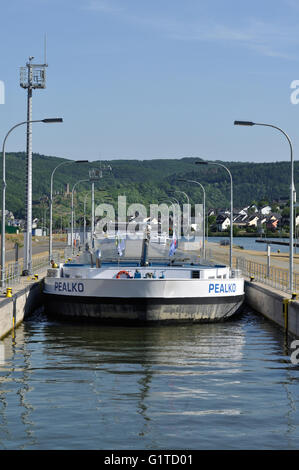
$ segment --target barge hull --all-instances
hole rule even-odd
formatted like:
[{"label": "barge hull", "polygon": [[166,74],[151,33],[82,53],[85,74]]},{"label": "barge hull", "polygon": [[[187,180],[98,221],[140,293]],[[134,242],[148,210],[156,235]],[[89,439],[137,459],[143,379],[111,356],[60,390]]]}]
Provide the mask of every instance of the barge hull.
[{"label": "barge hull", "polygon": [[239,295],[226,297],[176,298],[167,299],[151,298],[125,298],[121,299],[117,298],[93,297],[78,296],[74,297],[44,293],[45,299],[44,305],[46,315],[64,318],[90,319],[105,322],[120,323],[183,322],[203,323],[208,322],[217,322],[225,320],[238,312],[244,301],[244,295]]}]

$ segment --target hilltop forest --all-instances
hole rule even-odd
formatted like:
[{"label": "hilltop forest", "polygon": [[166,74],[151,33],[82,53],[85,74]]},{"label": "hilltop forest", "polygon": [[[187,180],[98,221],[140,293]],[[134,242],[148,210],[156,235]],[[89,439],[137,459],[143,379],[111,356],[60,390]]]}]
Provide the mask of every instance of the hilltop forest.
[{"label": "hilltop forest", "polygon": [[[95,197],[96,204],[104,201],[105,195],[110,197],[116,208],[117,195],[126,195],[128,204],[141,203],[148,207],[152,203],[159,203],[170,191],[177,190],[186,192],[192,204],[202,203],[202,190],[199,185],[176,181],[180,178],[199,181],[206,190],[206,208],[229,208],[230,200],[230,181],[228,173],[222,168],[216,165],[195,165],[201,159],[187,158],[177,159],[125,160],[97,161],[79,164],[69,163],[63,165],[55,172],[54,183],[54,202],[53,209],[54,225],[69,225],[71,197],[65,193],[67,183],[70,190],[77,181],[88,178],[90,168],[103,169],[103,176],[95,185],[96,190]],[[289,197],[290,179],[290,162],[261,163],[239,162],[219,162],[227,166],[232,173],[234,194],[234,207],[239,208],[262,200],[269,203]],[[14,213],[15,217],[24,218],[25,212],[26,155],[22,152],[6,154],[6,178],[7,184],[6,208]],[[47,210],[48,204],[47,199],[50,193],[50,179],[53,169],[65,159],[37,154],[33,154],[33,216],[40,218]],[[89,182],[76,185],[76,216],[83,213],[83,201],[91,186]],[[188,202],[183,194],[178,193],[174,196],[182,203]],[[299,178],[299,163],[295,162],[295,183]],[[87,197],[87,211],[90,210],[90,197]],[[111,165],[112,170],[105,169],[105,164]],[[85,155],[81,159],[89,159]]]}]

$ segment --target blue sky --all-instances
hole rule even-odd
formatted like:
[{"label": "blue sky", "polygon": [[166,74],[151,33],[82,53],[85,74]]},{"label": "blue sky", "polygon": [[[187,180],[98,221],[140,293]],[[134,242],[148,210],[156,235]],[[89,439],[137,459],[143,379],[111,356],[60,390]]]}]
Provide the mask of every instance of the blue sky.
[{"label": "blue sky", "polygon": [[[299,150],[299,106],[291,103],[291,82],[299,79],[299,0],[253,0],[249,2],[230,0],[13,0],[1,3],[0,58],[0,79],[5,83],[5,104],[0,105],[0,143],[11,126],[26,119],[26,91],[19,86],[19,70],[32,54],[35,63],[43,62],[43,44],[45,32],[47,36],[47,89],[33,91],[33,119],[60,116],[64,118],[64,124],[51,125],[35,124],[33,131],[33,152],[75,159],[84,158],[91,160],[122,158],[148,159],[159,158],[203,157],[211,160],[264,162],[289,160],[289,149],[286,140],[279,132],[263,127],[244,128],[234,127],[233,120],[242,119],[273,124],[283,128],[292,138],[295,160]],[[25,126],[12,133],[7,142],[7,151],[25,151]]]}]

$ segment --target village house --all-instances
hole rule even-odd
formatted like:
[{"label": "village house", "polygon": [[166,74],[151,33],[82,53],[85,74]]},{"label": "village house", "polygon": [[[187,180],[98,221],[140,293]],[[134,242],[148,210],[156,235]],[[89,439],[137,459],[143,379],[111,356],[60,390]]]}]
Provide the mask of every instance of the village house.
[{"label": "village house", "polygon": [[226,215],[221,214],[217,217],[216,221],[217,231],[226,231],[230,225],[230,217],[229,217]]},{"label": "village house", "polygon": [[234,216],[233,220],[233,224],[239,228],[241,229],[246,227],[246,221],[248,217],[247,213],[243,214],[244,213],[240,213],[235,216]]},{"label": "village house", "polygon": [[260,213],[263,215],[268,215],[270,214],[272,209],[271,208],[271,207],[267,205],[268,206],[265,206],[260,209]]},{"label": "village house", "polygon": [[258,224],[260,220],[260,218],[259,216],[255,214],[255,215],[250,216],[246,219],[246,223],[247,227],[257,227]]},{"label": "village house", "polygon": [[267,216],[266,225],[267,230],[276,231],[278,228],[279,223],[281,219],[281,216],[277,214],[273,214],[268,217]]}]

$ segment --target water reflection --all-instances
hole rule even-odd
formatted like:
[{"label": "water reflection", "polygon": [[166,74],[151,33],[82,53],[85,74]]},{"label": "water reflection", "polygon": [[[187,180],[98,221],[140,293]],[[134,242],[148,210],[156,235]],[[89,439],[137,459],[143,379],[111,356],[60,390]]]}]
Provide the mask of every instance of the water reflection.
[{"label": "water reflection", "polygon": [[[10,408],[12,395],[19,414],[18,418],[21,421],[23,430],[26,436],[23,444],[18,441],[17,448],[25,448],[25,442],[35,445],[36,441],[33,435],[33,428],[34,424],[30,419],[30,415],[32,407],[26,398],[27,393],[30,392],[30,371],[31,367],[30,360],[30,354],[26,349],[25,337],[23,328],[18,328],[18,341],[16,344],[15,332],[8,338],[0,342],[1,361],[0,366],[0,395],[1,409],[0,414],[2,422],[1,431],[1,437],[0,442],[5,442],[6,439],[14,441],[14,437],[13,422],[17,416],[13,416],[13,421],[10,420],[11,412]],[[6,449],[6,445],[3,443],[2,447]],[[1,438],[4,434],[5,438]]]},{"label": "water reflection", "polygon": [[0,344],[0,447],[19,449],[72,449],[105,449],[138,448],[159,449],[236,448],[296,448],[298,436],[298,367],[294,367],[286,354],[288,346],[281,331],[272,324],[250,312],[245,313],[234,320],[222,324],[154,327],[101,327],[93,325],[50,321],[44,317],[31,319],[16,330],[15,337],[6,337]]}]

